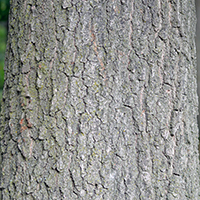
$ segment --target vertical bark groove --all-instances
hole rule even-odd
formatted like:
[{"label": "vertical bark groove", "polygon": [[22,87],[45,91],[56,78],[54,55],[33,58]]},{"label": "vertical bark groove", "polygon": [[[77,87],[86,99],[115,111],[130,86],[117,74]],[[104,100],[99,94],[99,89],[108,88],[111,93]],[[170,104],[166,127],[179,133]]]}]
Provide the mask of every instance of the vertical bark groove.
[{"label": "vertical bark groove", "polygon": [[153,199],[182,199],[199,199],[199,175],[197,115],[196,72],[195,29],[195,9],[193,0],[153,0],[144,0],[140,2],[132,0],[86,0],[82,1],[74,0],[43,0],[39,1],[31,0],[11,0],[10,20],[5,71],[5,81],[1,117],[1,180],[0,184],[1,194],[1,199],[25,199],[29,200],[38,199],[100,199],[138,199],[142,200]]}]

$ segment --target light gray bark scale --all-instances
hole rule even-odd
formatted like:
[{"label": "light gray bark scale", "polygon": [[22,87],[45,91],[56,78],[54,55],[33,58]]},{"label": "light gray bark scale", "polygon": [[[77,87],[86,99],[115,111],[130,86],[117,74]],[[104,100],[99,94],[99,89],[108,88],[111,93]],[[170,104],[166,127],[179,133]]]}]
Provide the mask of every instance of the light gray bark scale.
[{"label": "light gray bark scale", "polygon": [[127,0],[25,0],[11,0],[10,20],[5,71],[5,80],[1,118],[1,199],[31,200],[35,199],[40,200],[60,199],[75,200],[103,199],[108,200],[181,200],[199,200],[199,173],[197,111],[198,103],[197,97],[196,70],[195,31],[196,22],[194,0],[145,0],[141,1]]}]

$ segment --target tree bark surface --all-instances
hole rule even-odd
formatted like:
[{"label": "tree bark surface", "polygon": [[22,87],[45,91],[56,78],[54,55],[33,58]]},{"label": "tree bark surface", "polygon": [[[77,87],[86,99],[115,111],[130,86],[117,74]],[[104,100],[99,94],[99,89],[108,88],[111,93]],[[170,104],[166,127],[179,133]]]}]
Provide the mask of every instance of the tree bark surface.
[{"label": "tree bark surface", "polygon": [[73,200],[78,199],[87,200],[91,199],[98,200],[102,199],[109,200],[182,200],[199,200],[199,173],[197,116],[198,104],[197,98],[195,32],[196,21],[194,0],[145,0],[141,1],[123,0],[11,0],[10,20],[5,69],[5,79],[1,117],[1,177],[0,187],[1,193],[1,199],[31,200],[35,199],[40,200],[60,199]]}]

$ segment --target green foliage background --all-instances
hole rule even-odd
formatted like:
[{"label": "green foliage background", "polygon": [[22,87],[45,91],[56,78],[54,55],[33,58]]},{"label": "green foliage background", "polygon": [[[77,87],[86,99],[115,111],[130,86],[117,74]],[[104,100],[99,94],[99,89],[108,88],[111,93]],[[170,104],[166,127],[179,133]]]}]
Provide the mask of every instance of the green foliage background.
[{"label": "green foliage background", "polygon": [[[4,69],[3,71],[4,66],[5,52],[6,48],[7,32],[7,28],[9,8],[9,0],[0,0],[0,102],[1,104],[2,96],[2,92],[4,80]],[[1,105],[0,108],[1,110]]]},{"label": "green foliage background", "polygon": [[8,20],[9,6],[9,0],[0,0],[0,21],[7,21]]}]

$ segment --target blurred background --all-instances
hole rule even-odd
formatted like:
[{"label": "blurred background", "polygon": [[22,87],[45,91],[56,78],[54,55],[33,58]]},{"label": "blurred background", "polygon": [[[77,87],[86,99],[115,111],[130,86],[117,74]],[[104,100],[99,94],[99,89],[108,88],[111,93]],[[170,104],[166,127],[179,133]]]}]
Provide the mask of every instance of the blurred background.
[{"label": "blurred background", "polygon": [[[5,51],[6,47],[7,33],[7,28],[9,8],[9,0],[0,0],[0,103],[2,98],[2,93],[4,78],[4,70],[3,72],[4,65]],[[1,105],[0,108],[1,110]]]}]

